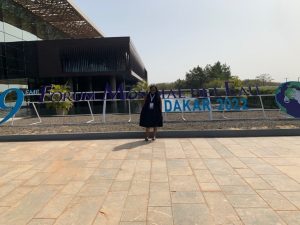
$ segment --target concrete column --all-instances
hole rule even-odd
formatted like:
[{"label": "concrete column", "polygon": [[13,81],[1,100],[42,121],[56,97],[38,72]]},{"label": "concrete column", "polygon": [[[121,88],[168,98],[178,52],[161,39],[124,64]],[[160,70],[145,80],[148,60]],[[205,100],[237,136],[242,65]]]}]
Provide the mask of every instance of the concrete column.
[{"label": "concrete column", "polygon": [[[110,81],[110,85],[112,89],[113,92],[115,92],[117,87],[116,88],[117,83],[116,82],[116,78],[115,76],[111,76],[109,80]],[[111,108],[113,113],[117,113],[118,111],[117,102],[115,101],[111,103]]]}]

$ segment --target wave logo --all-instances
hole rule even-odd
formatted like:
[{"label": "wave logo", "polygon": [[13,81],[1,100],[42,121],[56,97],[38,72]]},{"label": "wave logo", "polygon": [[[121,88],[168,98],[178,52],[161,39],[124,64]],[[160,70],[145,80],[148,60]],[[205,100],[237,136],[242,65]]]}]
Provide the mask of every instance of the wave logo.
[{"label": "wave logo", "polygon": [[[0,94],[0,110],[7,110],[10,112],[0,121],[0,125],[1,125],[6,122],[11,118],[18,112],[22,105],[24,98],[24,93],[19,89],[15,88],[11,88],[6,90]],[[15,104],[13,107],[7,105],[6,102],[6,98],[8,94],[12,93],[15,92],[17,97]]]},{"label": "wave logo", "polygon": [[300,118],[300,82],[287,82],[282,84],[281,84],[276,91],[276,96],[275,94],[276,101],[280,109],[290,115],[296,118]]}]

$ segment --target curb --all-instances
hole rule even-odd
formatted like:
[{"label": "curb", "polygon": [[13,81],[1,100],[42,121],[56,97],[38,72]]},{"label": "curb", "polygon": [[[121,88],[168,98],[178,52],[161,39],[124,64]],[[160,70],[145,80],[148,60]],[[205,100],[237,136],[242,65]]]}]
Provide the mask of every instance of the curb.
[{"label": "curb", "polygon": [[[239,137],[261,137],[284,136],[300,136],[300,129],[267,129],[265,130],[218,130],[196,131],[181,131],[177,130],[173,131],[159,131],[157,137],[160,138],[206,138]],[[108,132],[106,133],[86,133],[64,134],[54,134],[32,135],[10,135],[0,136],[0,142],[15,142],[38,141],[56,141],[79,140],[94,140],[117,139],[141,139],[145,136],[143,132]]]}]

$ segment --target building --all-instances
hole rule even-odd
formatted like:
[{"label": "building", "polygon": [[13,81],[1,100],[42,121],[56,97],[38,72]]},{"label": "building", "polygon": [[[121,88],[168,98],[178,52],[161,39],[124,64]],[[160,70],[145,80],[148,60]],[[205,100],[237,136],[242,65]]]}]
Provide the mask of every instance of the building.
[{"label": "building", "polygon": [[103,90],[108,81],[114,90],[117,86],[121,84],[128,86],[133,84],[140,80],[147,80],[147,72],[144,65],[135,49],[130,37],[116,37],[110,38],[104,37],[103,33],[84,16],[71,0],[0,0],[0,83],[15,84],[13,83],[27,84],[29,89],[34,89],[39,88],[43,85],[54,84],[70,84],[73,91],[78,91]]}]

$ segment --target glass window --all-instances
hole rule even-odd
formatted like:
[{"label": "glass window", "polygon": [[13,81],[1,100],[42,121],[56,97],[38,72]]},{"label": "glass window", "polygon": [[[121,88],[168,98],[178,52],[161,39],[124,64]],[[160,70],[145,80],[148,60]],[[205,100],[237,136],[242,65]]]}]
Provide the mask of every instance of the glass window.
[{"label": "glass window", "polygon": [[26,31],[23,31],[23,40],[27,41],[31,41],[38,40],[37,36]]},{"label": "glass window", "polygon": [[4,34],[1,30],[0,33],[0,42],[4,42]]},{"label": "glass window", "polygon": [[14,36],[8,35],[10,34],[5,34],[5,42],[14,42],[21,41],[23,40]]},{"label": "glass window", "polygon": [[5,33],[9,34],[17,38],[22,39],[22,30],[9,24],[5,23],[4,24],[4,29]]}]

